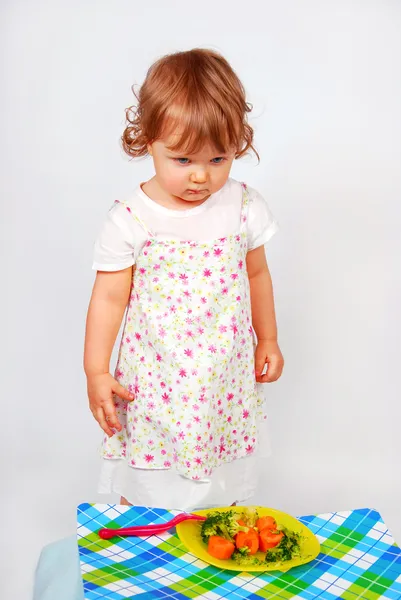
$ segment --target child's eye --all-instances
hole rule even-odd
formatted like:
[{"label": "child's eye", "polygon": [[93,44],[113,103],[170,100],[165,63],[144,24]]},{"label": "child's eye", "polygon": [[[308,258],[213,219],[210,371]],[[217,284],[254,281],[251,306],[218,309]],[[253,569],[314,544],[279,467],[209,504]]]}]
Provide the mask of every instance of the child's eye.
[{"label": "child's eye", "polygon": [[189,163],[189,159],[187,158],[175,158],[174,160],[180,164],[184,165],[188,165]]},{"label": "child's eye", "polygon": [[214,164],[220,164],[226,159],[223,157],[216,157],[211,160],[211,162]]}]

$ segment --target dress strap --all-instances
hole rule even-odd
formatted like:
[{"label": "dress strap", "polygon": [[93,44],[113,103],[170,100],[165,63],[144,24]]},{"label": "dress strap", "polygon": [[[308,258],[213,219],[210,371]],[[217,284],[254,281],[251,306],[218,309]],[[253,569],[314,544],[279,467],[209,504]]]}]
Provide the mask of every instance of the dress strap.
[{"label": "dress strap", "polygon": [[123,201],[120,201],[116,200],[115,202],[123,205],[130,214],[135,221],[141,226],[149,238],[155,238],[155,237],[154,233],[150,230],[134,210],[129,206],[127,202]]},{"label": "dress strap", "polygon": [[241,184],[242,190],[242,199],[240,219],[240,232],[246,231],[247,227],[248,212],[250,200],[249,195],[248,189],[246,184],[242,182]]}]

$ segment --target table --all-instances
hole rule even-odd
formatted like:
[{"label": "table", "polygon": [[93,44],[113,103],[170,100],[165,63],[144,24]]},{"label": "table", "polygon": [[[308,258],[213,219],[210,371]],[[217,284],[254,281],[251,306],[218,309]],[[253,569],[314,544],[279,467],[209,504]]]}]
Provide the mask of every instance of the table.
[{"label": "table", "polygon": [[315,561],[285,573],[253,574],[227,571],[208,565],[187,552],[173,530],[160,535],[146,538],[117,538],[107,541],[101,540],[96,533],[100,527],[124,527],[135,524],[164,522],[172,518],[178,511],[141,507],[131,507],[103,504],[83,504],[78,507],[77,536],[85,600],[124,600],[134,598],[139,600],[172,598],[178,600],[190,598],[210,600],[225,598],[230,600],[285,599],[356,600],[401,599],[401,552],[388,531],[379,513],[371,509],[362,509],[300,518],[317,536],[321,544],[321,553]]}]

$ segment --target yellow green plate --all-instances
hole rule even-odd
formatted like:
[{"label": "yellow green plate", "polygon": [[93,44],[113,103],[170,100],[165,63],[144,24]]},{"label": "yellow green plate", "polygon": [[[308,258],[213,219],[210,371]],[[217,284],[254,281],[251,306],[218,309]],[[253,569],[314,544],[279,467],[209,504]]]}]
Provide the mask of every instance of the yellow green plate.
[{"label": "yellow green plate", "polygon": [[[225,560],[217,559],[208,554],[206,545],[201,538],[201,522],[197,521],[185,521],[177,525],[176,529],[180,539],[189,552],[205,562],[220,568],[235,571],[249,571],[256,572],[279,571],[285,572],[294,567],[305,564],[315,559],[318,555],[320,551],[320,545],[314,534],[304,525],[299,521],[293,517],[280,511],[264,507],[257,506],[248,508],[256,508],[260,517],[265,516],[273,516],[276,520],[278,524],[296,533],[300,534],[301,538],[300,546],[301,548],[300,556],[284,562],[276,563],[267,563],[264,565],[240,565],[231,559]],[[216,511],[223,512],[229,511],[234,509],[239,514],[245,507],[239,506],[237,507],[221,507],[213,509],[194,511],[194,514],[203,515]],[[259,551],[255,556],[263,561],[265,555]]]}]

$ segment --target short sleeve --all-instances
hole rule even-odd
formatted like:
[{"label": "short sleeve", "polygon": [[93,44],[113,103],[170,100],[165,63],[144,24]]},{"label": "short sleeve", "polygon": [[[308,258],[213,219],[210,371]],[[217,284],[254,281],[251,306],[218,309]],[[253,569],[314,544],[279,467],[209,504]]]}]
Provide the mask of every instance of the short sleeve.
[{"label": "short sleeve", "polygon": [[99,271],[116,271],[123,270],[131,266],[135,263],[134,242],[133,219],[123,204],[116,201],[110,210],[94,245],[93,269]]},{"label": "short sleeve", "polygon": [[266,201],[261,195],[260,193],[253,189],[248,187],[248,190],[250,201],[248,213],[248,250],[253,250],[267,243],[278,230],[278,225]]}]

